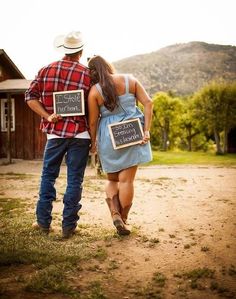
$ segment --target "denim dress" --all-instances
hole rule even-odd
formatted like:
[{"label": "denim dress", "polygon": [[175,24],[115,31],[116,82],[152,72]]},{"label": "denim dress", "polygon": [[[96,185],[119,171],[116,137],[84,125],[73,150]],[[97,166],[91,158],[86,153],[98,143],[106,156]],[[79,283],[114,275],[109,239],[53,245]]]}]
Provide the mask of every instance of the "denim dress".
[{"label": "denim dress", "polygon": [[[100,106],[100,118],[98,128],[97,140],[99,156],[101,163],[103,171],[107,173],[111,173],[118,172],[122,170],[139,164],[148,162],[152,160],[152,154],[151,149],[150,142],[144,145],[134,145],[118,149],[114,149],[112,143],[111,137],[109,132],[108,125],[119,122],[135,118],[139,118],[143,126],[144,124],[144,116],[141,110],[136,105],[136,99],[134,94],[129,93],[129,79],[127,74],[125,77],[125,94],[119,96],[119,100],[118,105],[113,111],[109,111],[104,105]],[[102,92],[101,86],[97,82],[96,87],[100,94],[104,99]]]}]

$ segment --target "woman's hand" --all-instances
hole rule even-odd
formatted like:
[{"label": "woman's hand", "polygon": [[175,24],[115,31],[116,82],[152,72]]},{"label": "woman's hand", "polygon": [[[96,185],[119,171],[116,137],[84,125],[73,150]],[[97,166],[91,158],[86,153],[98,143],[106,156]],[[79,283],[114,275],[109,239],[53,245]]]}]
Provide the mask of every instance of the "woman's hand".
[{"label": "woman's hand", "polygon": [[93,154],[97,153],[97,148],[96,143],[91,143],[90,149],[90,153]]},{"label": "woman's hand", "polygon": [[150,141],[150,132],[148,131],[144,131],[143,141],[142,139],[141,144],[145,144],[148,143],[149,139]]}]

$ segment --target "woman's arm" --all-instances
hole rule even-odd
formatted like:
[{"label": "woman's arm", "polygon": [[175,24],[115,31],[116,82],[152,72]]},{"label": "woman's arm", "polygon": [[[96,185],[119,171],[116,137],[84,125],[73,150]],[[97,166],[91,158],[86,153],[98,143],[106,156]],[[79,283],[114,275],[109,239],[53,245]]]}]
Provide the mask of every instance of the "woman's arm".
[{"label": "woman's arm", "polygon": [[145,120],[144,127],[144,140],[145,142],[149,140],[150,139],[150,135],[149,130],[150,132],[152,118],[153,110],[153,104],[152,99],[151,99],[142,85],[136,78],[135,81],[135,92],[136,98],[144,107],[144,122]]},{"label": "woman's arm", "polygon": [[90,151],[91,153],[95,153],[96,151],[96,138],[98,121],[100,112],[99,113],[99,108],[97,100],[97,91],[95,86],[93,86],[90,90],[88,98],[88,104],[89,122],[89,126],[91,141],[91,146]]}]

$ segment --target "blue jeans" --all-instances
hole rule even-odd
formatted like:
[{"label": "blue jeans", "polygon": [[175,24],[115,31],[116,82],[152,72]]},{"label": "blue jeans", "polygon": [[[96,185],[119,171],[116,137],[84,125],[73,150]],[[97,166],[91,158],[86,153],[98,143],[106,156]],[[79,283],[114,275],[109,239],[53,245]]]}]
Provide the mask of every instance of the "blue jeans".
[{"label": "blue jeans", "polygon": [[52,220],[51,211],[52,213],[52,203],[56,198],[55,182],[60,173],[60,167],[64,157],[67,167],[67,186],[63,201],[64,205],[62,227],[63,230],[74,229],[77,225],[79,218],[78,212],[82,206],[80,203],[82,191],[82,184],[84,176],[84,172],[86,167],[89,151],[90,139],[68,138],[55,138],[47,141],[44,153],[44,158],[39,197],[36,210],[37,221],[43,228],[49,228]]}]

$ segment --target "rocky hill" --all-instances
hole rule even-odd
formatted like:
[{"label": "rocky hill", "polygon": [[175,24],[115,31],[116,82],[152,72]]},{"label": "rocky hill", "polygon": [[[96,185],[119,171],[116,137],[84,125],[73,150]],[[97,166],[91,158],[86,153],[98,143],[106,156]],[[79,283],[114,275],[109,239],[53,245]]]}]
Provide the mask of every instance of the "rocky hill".
[{"label": "rocky hill", "polygon": [[118,72],[125,73],[131,73],[139,79],[151,95],[159,91],[172,91],[180,95],[187,95],[196,91],[208,82],[214,79],[222,78],[228,81],[236,80],[236,46],[229,46],[213,44],[209,44],[202,42],[191,42],[184,44],[177,44],[166,47],[151,53],[129,57],[115,62],[113,64]]}]

